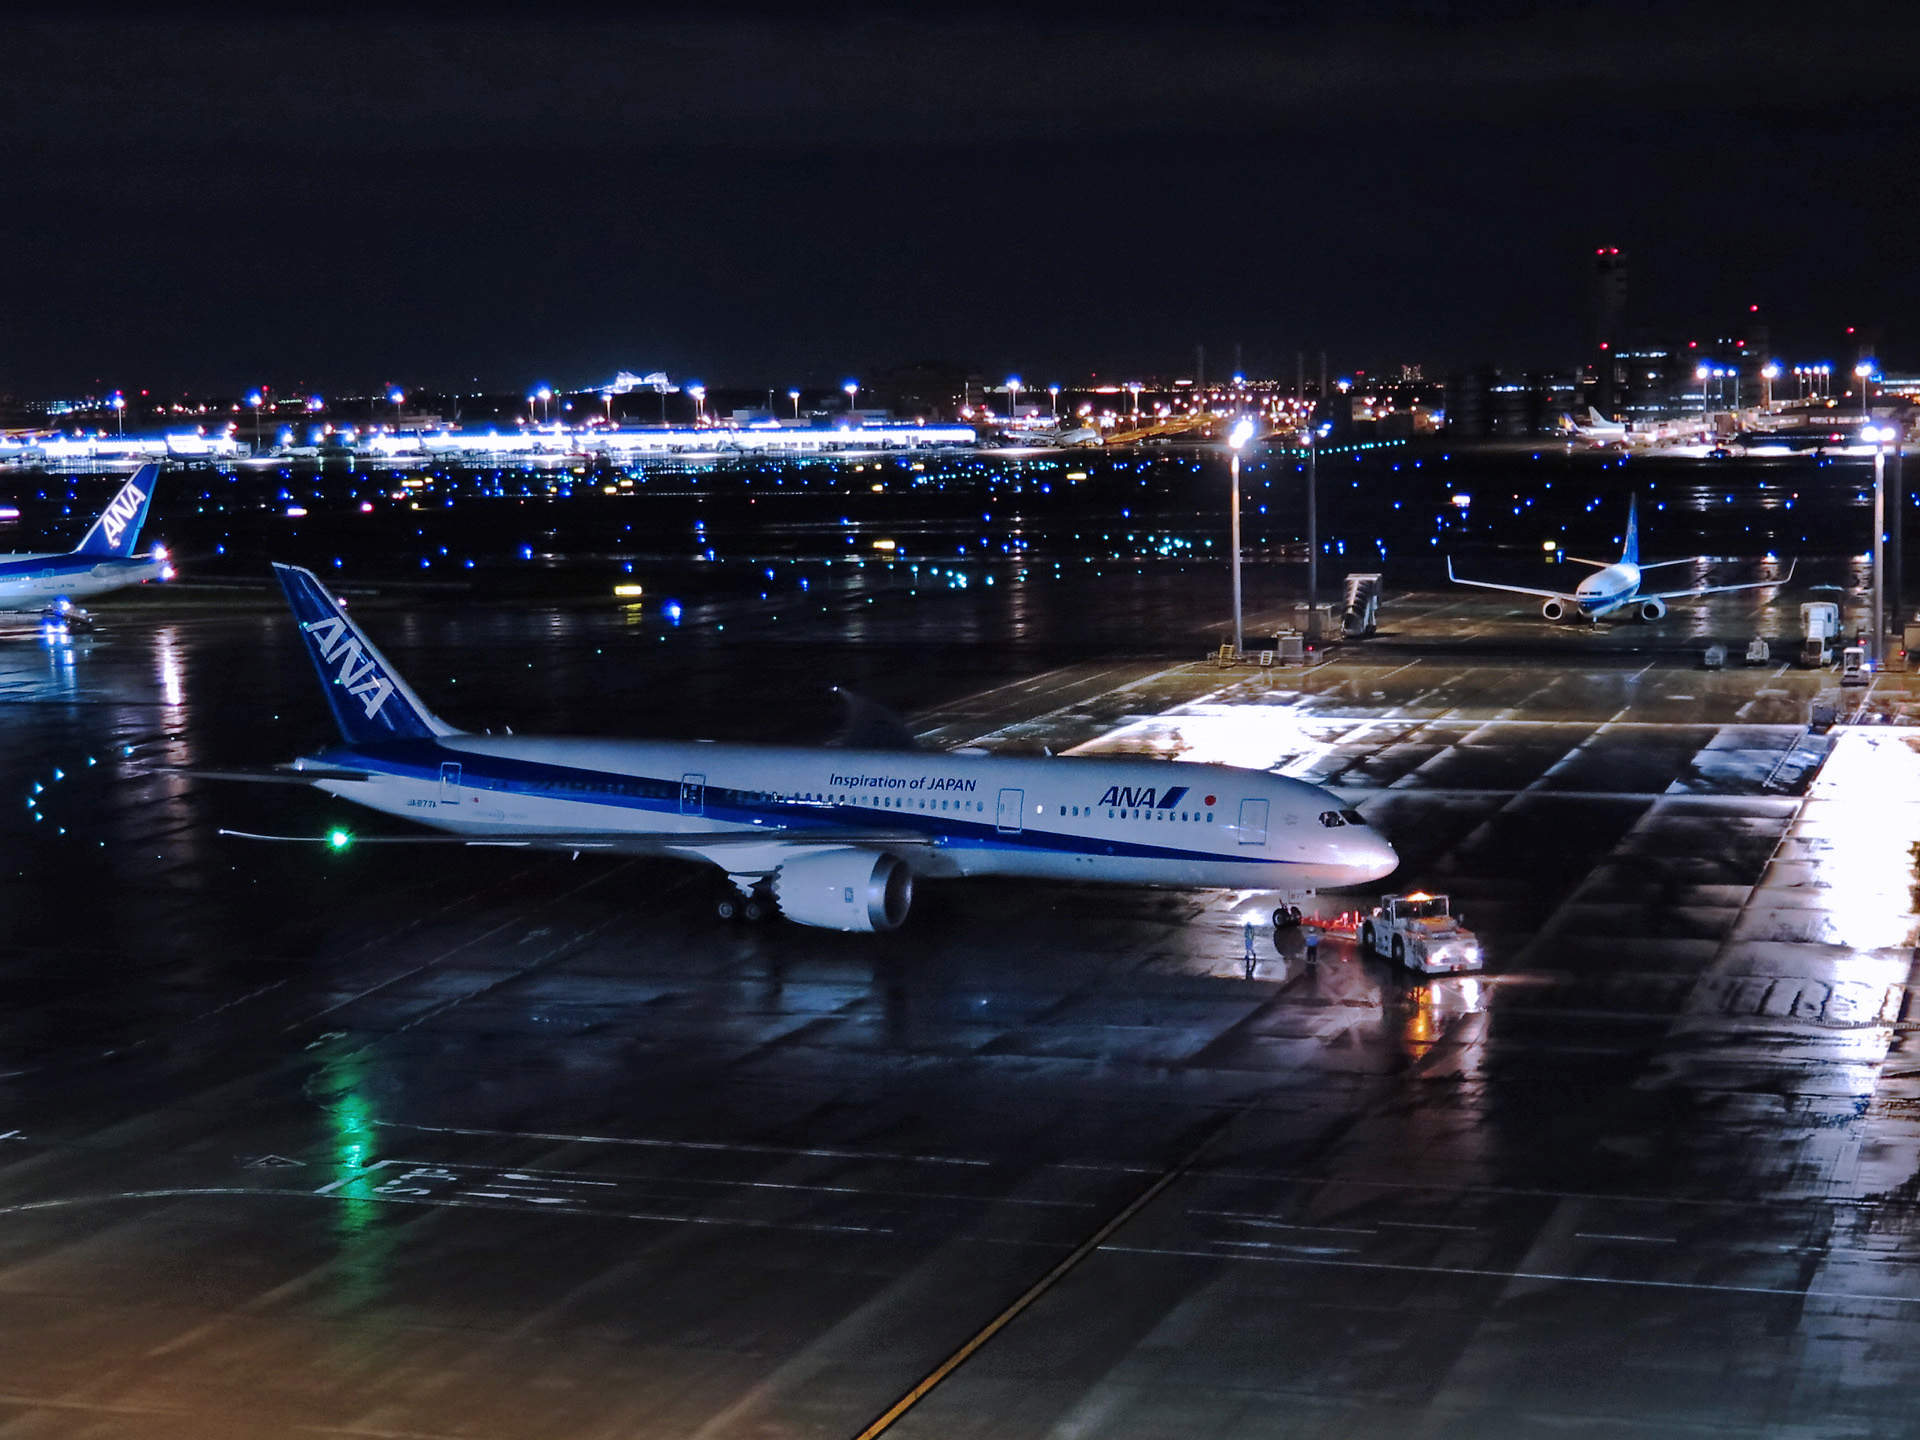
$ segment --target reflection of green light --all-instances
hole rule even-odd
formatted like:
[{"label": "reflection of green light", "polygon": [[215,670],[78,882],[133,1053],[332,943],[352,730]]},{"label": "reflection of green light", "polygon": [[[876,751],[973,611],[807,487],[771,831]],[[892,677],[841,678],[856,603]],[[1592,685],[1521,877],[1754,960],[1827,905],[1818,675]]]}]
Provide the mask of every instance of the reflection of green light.
[{"label": "reflection of green light", "polygon": [[333,850],[339,851],[347,849],[352,843],[353,837],[351,833],[343,829],[336,829],[329,832],[328,843]]},{"label": "reflection of green light", "polygon": [[390,1270],[390,1254],[398,1239],[397,1231],[380,1225],[383,1203],[355,1195],[356,1181],[368,1184],[367,1167],[375,1161],[378,1135],[374,1107],[367,1096],[367,1055],[358,1051],[327,1061],[307,1088],[320,1103],[330,1131],[331,1168],[335,1182],[348,1182],[334,1193],[337,1205],[335,1232],[338,1247],[333,1286],[325,1303],[339,1311],[359,1310],[377,1301],[384,1290]]}]

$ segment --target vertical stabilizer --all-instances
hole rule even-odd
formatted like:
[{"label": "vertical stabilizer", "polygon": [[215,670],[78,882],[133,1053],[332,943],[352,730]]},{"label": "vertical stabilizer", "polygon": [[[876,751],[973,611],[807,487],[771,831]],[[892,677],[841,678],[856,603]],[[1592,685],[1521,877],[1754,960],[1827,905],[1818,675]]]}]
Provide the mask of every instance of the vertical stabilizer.
[{"label": "vertical stabilizer", "polygon": [[147,464],[140,467],[115,496],[84,536],[73,554],[104,559],[131,559],[149,510],[160,468],[159,464]]},{"label": "vertical stabilizer", "polygon": [[1620,563],[1638,566],[1640,561],[1637,527],[1637,495],[1630,496],[1629,512],[1622,555]]},{"label": "vertical stabilizer", "polygon": [[433,737],[460,733],[434,716],[316,577],[307,569],[275,563],[274,570],[286,593],[308,654],[320,675],[327,700],[344,737],[353,743]]}]

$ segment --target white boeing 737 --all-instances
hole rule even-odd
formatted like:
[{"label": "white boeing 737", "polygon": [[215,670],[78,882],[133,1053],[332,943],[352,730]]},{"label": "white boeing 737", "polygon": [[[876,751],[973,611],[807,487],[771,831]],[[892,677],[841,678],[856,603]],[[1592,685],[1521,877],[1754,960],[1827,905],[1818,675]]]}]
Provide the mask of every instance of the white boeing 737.
[{"label": "white boeing 737", "polygon": [[1622,556],[1614,563],[1567,556],[1574,563],[1599,567],[1569,592],[1465,579],[1454,575],[1450,556],[1447,563],[1449,580],[1457,584],[1544,598],[1540,613],[1550,622],[1572,617],[1592,621],[1624,611],[1635,612],[1643,621],[1664,618],[1669,600],[1708,594],[1781,586],[1791,581],[1795,562],[1790,562],[1786,577],[1734,585],[1697,586],[1676,590],[1645,592],[1640,588],[1646,570],[1698,563],[1704,556],[1646,564],[1640,563],[1637,530],[1637,497],[1631,499]]},{"label": "white boeing 737", "polygon": [[1260,772],[1162,760],[970,755],[899,748],[794,748],[712,743],[478,735],[461,732],[434,716],[310,571],[275,565],[342,736],[342,744],[270,773],[198,772],[211,777],[305,783],[387,815],[418,821],[443,834],[355,838],[341,830],[329,837],[241,836],[315,843],[446,843],[667,856],[707,862],[732,881],[720,911],[757,917],[777,909],[798,923],[846,931],[892,930],[908,913],[915,878],[996,875],[1167,887],[1271,890],[1289,894],[1376,881],[1397,867],[1396,852],[1347,804],[1317,786]]}]

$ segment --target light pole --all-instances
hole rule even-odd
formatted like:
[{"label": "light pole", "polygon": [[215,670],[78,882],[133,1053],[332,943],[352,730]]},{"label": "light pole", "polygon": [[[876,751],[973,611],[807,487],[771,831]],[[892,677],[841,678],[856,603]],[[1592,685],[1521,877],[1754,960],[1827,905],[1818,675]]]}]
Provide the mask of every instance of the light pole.
[{"label": "light pole", "polygon": [[1022,387],[1019,376],[1011,376],[1007,378],[1006,386],[1009,397],[1009,413],[1008,417],[1010,422],[1016,418],[1016,410],[1017,396]]},{"label": "light pole", "polygon": [[1782,368],[1777,361],[1770,361],[1759,371],[1763,384],[1763,411],[1771,412],[1771,391],[1773,382],[1779,378],[1782,373]]},{"label": "light pole", "polygon": [[127,403],[123,393],[116,392],[112,401],[113,407],[116,411],[117,423],[117,432],[124,437],[124,416]]},{"label": "light pole", "polygon": [[1869,398],[1869,381],[1874,372],[1874,365],[1871,359],[1864,359],[1854,366],[1854,373],[1859,383],[1861,395],[1861,413],[1864,418],[1870,414]]},{"label": "light pole", "polygon": [[1887,443],[1897,432],[1891,427],[1869,425],[1862,428],[1862,438],[1874,446],[1874,528],[1871,551],[1871,653],[1877,669],[1884,659],[1885,615],[1884,554],[1885,506],[1885,464]]},{"label": "light pole", "polygon": [[553,393],[549,386],[541,385],[535,393],[541,404],[542,420],[550,420],[550,403]]},{"label": "light pole", "polygon": [[1308,457],[1307,501],[1306,509],[1308,537],[1308,603],[1309,609],[1308,628],[1309,638],[1317,641],[1318,556],[1317,529],[1317,477],[1316,468],[1317,442],[1325,433],[1324,427],[1313,427],[1307,433]]},{"label": "light pole", "polygon": [[687,392],[694,398],[696,405],[696,425],[704,423],[704,400],[706,392],[704,385],[696,383],[687,387]]},{"label": "light pole", "polygon": [[1137,421],[1139,414],[1140,396],[1143,386],[1137,382],[1129,382],[1126,387],[1132,397],[1133,414]]},{"label": "light pole", "polygon": [[1694,376],[1701,386],[1702,400],[1701,414],[1704,426],[1711,422],[1707,381],[1713,372],[1711,366],[1703,363],[1695,367]]},{"label": "light pole", "polygon": [[1061,387],[1057,384],[1048,386],[1053,418],[1057,421],[1059,413],[1058,408],[1058,399]]},{"label": "light pole", "polygon": [[801,391],[797,389],[790,389],[787,393],[793,407],[793,413],[795,420],[799,418]]},{"label": "light pole", "polygon": [[857,394],[860,387],[858,381],[849,379],[841,386],[848,396],[848,411],[850,415],[855,408]]},{"label": "light pole", "polygon": [[404,391],[397,386],[390,390],[388,399],[395,406],[396,418],[396,431],[401,421],[405,397]]},{"label": "light pole", "polygon": [[535,406],[538,398],[536,393],[530,392],[527,397],[528,411],[528,422],[531,427],[535,422]]},{"label": "light pole", "polygon": [[1242,583],[1241,571],[1242,557],[1239,479],[1242,448],[1252,436],[1255,428],[1251,420],[1244,418],[1233,426],[1227,438],[1231,453],[1230,523],[1231,569],[1233,635],[1233,657],[1238,660],[1243,654]]}]

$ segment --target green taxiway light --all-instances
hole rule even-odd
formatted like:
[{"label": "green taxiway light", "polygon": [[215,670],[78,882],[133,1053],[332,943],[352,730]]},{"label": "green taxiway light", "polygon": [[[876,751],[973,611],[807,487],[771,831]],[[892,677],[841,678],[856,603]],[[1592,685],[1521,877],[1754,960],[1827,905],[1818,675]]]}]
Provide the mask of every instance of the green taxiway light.
[{"label": "green taxiway light", "polygon": [[337,851],[344,850],[350,846],[353,840],[352,833],[342,829],[335,829],[328,834],[328,844],[332,849]]}]

